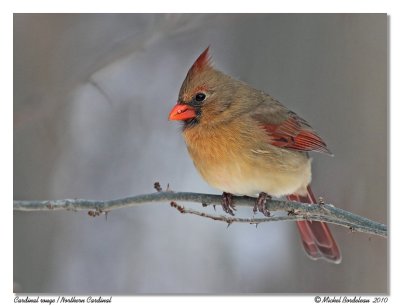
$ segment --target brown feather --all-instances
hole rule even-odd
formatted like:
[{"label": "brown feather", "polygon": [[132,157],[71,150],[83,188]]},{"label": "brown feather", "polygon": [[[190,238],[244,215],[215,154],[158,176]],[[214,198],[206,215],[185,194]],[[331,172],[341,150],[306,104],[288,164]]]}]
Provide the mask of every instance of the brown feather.
[{"label": "brown feather", "polygon": [[[213,68],[211,62],[208,47],[192,65],[183,83],[179,93],[178,104],[186,104],[196,110],[196,117],[185,122],[183,134],[189,153],[196,167],[204,179],[212,186],[225,192],[253,196],[262,192],[276,197],[293,194],[299,199],[303,196],[310,197],[307,188],[311,181],[311,159],[307,156],[307,151],[329,152],[324,142],[305,120],[289,110],[269,95],[229,76]],[[303,222],[298,225],[306,252],[314,259],[322,257],[334,262],[339,260],[340,252],[326,224]],[[200,102],[195,99],[199,92],[207,97]]]},{"label": "brown feather", "polygon": [[[327,224],[322,222],[310,221],[297,221],[297,226],[299,231],[303,246],[307,254],[313,259],[324,259],[330,262],[337,263],[341,263],[341,253],[331,232]],[[305,196],[294,195],[294,194],[287,196],[288,200],[313,204],[317,204],[315,197],[309,185],[307,188],[307,195]]]}]

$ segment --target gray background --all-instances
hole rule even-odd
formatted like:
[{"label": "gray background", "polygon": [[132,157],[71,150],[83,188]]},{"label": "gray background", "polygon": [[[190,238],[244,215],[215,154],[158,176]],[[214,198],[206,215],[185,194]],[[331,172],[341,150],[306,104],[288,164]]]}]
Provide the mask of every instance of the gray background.
[{"label": "gray background", "polygon": [[[337,206],[383,223],[387,223],[387,16],[383,14],[253,14],[212,15],[102,14],[16,14],[14,20],[14,199],[47,199],[70,198],[110,199],[150,192],[155,181],[171,185],[173,190],[218,193],[200,178],[188,156],[177,122],[167,122],[168,112],[176,102],[178,91],[188,69],[198,55],[209,45],[217,68],[271,94],[311,123],[335,154],[334,159],[318,153],[313,155],[313,187],[316,193]],[[14,213],[14,287],[17,292],[43,292],[73,294],[97,293],[124,294],[155,293],[302,293],[332,292],[387,293],[388,289],[387,240],[378,237],[352,232],[345,228],[330,226],[344,254],[341,265],[310,261],[304,254],[294,224],[281,222],[256,226],[234,224],[227,229],[226,224],[193,216],[180,214],[165,202],[114,211],[105,217],[91,218],[83,212]],[[251,208],[240,210],[240,216],[252,216]],[[193,206],[211,213],[212,209]]]}]

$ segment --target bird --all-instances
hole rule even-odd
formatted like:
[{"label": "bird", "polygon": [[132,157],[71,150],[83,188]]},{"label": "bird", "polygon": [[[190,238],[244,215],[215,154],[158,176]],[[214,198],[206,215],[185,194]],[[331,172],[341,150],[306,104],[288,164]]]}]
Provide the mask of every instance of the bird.
[{"label": "bird", "polygon": [[[197,170],[208,184],[223,192],[221,201],[224,212],[234,215],[233,195],[257,196],[253,209],[254,213],[260,212],[269,217],[270,213],[265,206],[266,198],[286,196],[287,200],[313,204],[318,204],[310,186],[312,176],[310,152],[318,152],[332,155],[326,144],[309,123],[270,95],[228,75],[214,68],[208,46],[191,66],[181,86],[176,104],[169,113],[169,120],[182,122],[182,134],[189,153]],[[296,221],[305,252],[312,260],[323,259],[332,263],[341,263],[341,252],[326,222],[307,221]]]}]

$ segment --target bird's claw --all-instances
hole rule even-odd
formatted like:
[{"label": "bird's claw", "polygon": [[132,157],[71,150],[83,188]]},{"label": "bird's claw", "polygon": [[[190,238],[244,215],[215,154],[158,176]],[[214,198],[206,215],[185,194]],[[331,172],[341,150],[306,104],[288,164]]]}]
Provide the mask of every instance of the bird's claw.
[{"label": "bird's claw", "polygon": [[224,211],[229,214],[233,216],[234,216],[234,212],[232,211],[236,210],[233,204],[232,194],[231,193],[223,192],[222,197],[221,204]]},{"label": "bird's claw", "polygon": [[271,216],[270,212],[266,207],[266,202],[267,198],[269,201],[271,198],[272,197],[264,192],[261,192],[255,203],[253,210],[254,214],[255,213],[258,211],[262,213],[266,216],[269,217]]}]

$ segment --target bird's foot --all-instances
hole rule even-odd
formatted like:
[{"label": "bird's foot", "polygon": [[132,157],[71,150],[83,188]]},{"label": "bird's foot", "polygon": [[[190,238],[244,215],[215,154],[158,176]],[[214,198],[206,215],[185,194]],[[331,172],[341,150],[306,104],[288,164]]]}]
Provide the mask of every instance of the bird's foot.
[{"label": "bird's foot", "polygon": [[235,216],[234,215],[233,211],[236,210],[233,204],[232,194],[231,193],[223,192],[222,197],[222,198],[221,202],[223,210],[227,213],[233,216]]},{"label": "bird's foot", "polygon": [[261,192],[255,203],[253,210],[254,214],[255,213],[258,211],[264,214],[265,216],[270,217],[270,211],[266,208],[265,203],[266,205],[266,200],[270,200],[272,197],[266,193],[265,192]]}]

